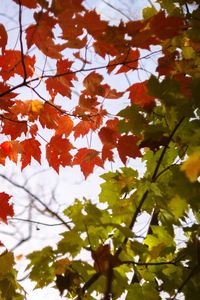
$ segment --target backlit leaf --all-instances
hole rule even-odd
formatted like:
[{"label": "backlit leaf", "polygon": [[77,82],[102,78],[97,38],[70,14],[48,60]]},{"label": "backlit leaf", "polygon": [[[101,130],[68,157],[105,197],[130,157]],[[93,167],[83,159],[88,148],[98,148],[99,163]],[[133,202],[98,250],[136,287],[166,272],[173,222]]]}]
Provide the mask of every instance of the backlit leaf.
[{"label": "backlit leaf", "polygon": [[194,152],[184,161],[182,167],[181,165],[181,170],[184,171],[185,171],[186,175],[191,182],[195,182],[200,174],[200,152]]},{"label": "backlit leaf", "polygon": [[66,166],[70,166],[71,164],[72,155],[70,154],[70,150],[74,149],[73,148],[72,144],[70,143],[68,139],[63,138],[60,136],[53,136],[50,141],[46,146],[46,157],[48,162],[50,166],[54,168],[57,173],[59,173],[59,167],[61,166],[65,167]]},{"label": "backlit leaf", "polygon": [[99,156],[99,152],[93,149],[82,148],[78,150],[78,151],[74,158],[73,163],[73,165],[80,165],[81,170],[86,178],[91,173],[92,173],[93,170],[95,165],[102,167],[103,167],[103,163],[100,157]]},{"label": "backlit leaf", "polygon": [[[2,222],[7,223],[7,218],[9,217],[13,217],[14,215],[13,204],[12,206],[9,202],[9,199],[12,197],[7,194],[3,192],[1,192],[0,195],[0,221],[4,221]],[[0,274],[2,270],[0,268]],[[0,258],[1,260],[1,255]]]}]

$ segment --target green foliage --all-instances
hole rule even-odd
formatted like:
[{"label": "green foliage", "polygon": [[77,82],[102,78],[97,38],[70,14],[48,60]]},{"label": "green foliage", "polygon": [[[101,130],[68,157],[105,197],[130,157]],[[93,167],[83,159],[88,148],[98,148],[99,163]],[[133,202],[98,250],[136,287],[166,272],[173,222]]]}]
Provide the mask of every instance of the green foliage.
[{"label": "green foliage", "polygon": [[[185,300],[197,299],[200,292],[200,204],[199,200],[200,190],[200,110],[199,103],[200,71],[200,33],[199,27],[200,6],[199,1],[179,1],[157,0],[161,8],[157,11],[154,6],[143,9],[143,20],[122,22],[116,26],[111,26],[98,18],[94,11],[89,16],[89,24],[84,25],[83,20],[74,27],[85,31],[95,40],[94,51],[103,59],[108,56],[113,58],[106,67],[109,76],[119,63],[118,73],[128,72],[137,68],[139,59],[135,49],[150,50],[152,45],[160,49],[156,72],[145,81],[134,84],[125,92],[130,92],[130,103],[115,116],[116,118],[105,122],[93,120],[89,123],[88,111],[98,115],[97,111],[92,107],[98,96],[104,99],[108,93],[110,99],[116,99],[119,95],[106,84],[101,84],[103,76],[92,71],[84,80],[83,84],[85,89],[76,112],[79,118],[84,113],[78,133],[74,127],[75,137],[82,136],[85,129],[98,132],[102,145],[101,151],[82,148],[71,162],[71,155],[62,154],[62,147],[58,146],[56,163],[53,148],[48,151],[56,171],[60,166],[79,164],[85,176],[92,172],[95,164],[101,167],[106,160],[113,161],[115,153],[119,153],[121,160],[129,165],[103,174],[99,198],[96,203],[89,199],[77,200],[64,210],[63,214],[70,224],[69,230],[63,232],[58,243],[53,247],[49,246],[41,250],[35,251],[27,256],[30,279],[36,283],[36,288],[42,288],[53,284],[66,299],[119,299],[134,300],[147,299],[152,300],[163,299],[163,292],[167,299],[175,300],[183,293]],[[21,299],[13,269],[14,259],[10,252],[0,257],[0,300]],[[140,176],[133,166],[133,158],[140,158],[144,164],[144,174]],[[58,1],[53,1],[54,6],[49,14],[55,14],[55,20],[60,17]],[[55,85],[61,94],[65,91],[56,75]],[[61,62],[57,45],[51,56]],[[64,128],[56,127],[57,139],[62,138]],[[70,80],[75,80],[75,73],[69,71],[69,80],[67,86],[70,91]],[[73,125],[67,122],[65,136],[71,133]],[[75,16],[80,8],[79,4],[71,5]],[[69,41],[76,48],[77,36]],[[70,150],[73,148],[67,139],[63,140]],[[91,25],[92,21],[97,24],[96,32]],[[127,55],[127,43],[131,49]],[[40,45],[46,56],[44,45]],[[95,127],[98,122],[103,127]],[[80,12],[77,18],[84,17]],[[5,286],[12,286],[7,291]],[[48,122],[45,126],[51,128]]]}]

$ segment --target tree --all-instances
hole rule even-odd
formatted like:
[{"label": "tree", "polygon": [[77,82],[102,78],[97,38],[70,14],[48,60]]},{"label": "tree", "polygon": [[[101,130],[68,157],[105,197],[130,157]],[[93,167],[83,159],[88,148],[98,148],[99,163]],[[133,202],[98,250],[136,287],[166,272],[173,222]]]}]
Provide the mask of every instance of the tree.
[{"label": "tree", "polygon": [[[169,1],[159,0],[144,9],[142,20],[132,20],[128,15],[118,25],[102,19],[95,10],[88,10],[82,0],[65,1],[25,0],[14,0],[18,14],[19,37],[15,48],[9,47],[9,32],[4,23],[0,24],[0,45],[2,54],[0,58],[0,87],[1,127],[0,162],[5,168],[7,159],[21,165],[21,171],[35,160],[42,165],[46,161],[58,173],[61,168],[79,166],[85,177],[90,176],[96,166],[103,168],[108,162],[115,162],[118,156],[124,166],[101,175],[102,181],[98,204],[89,199],[77,200],[63,211],[63,215],[51,211],[46,204],[45,209],[66,226],[60,241],[53,247],[49,246],[28,254],[30,279],[35,282],[38,289],[53,284],[66,299],[141,299],[181,299],[196,299],[200,292],[199,282],[200,278],[199,201],[200,187],[198,177],[200,173],[200,121],[199,117],[200,55],[200,14],[199,1]],[[24,291],[17,281],[13,252],[4,249],[0,258],[0,299],[25,299]],[[0,194],[0,220],[6,223],[9,217],[14,217],[13,205],[9,201],[12,196],[2,190]],[[145,164],[145,172],[140,176],[131,163],[139,157]],[[83,138],[95,134],[95,147],[83,145]],[[140,218],[148,219],[142,235],[137,235],[137,228]],[[142,63],[155,57],[154,69],[147,70]],[[19,99],[25,89],[35,96],[30,99]],[[110,107],[113,102],[119,103],[115,115]],[[21,186],[34,199],[41,200],[34,193]],[[116,86],[124,78],[123,91],[118,90]],[[22,22],[27,14],[31,21],[28,25]],[[79,99],[73,96],[74,89]],[[181,235],[183,242],[179,243]]]}]

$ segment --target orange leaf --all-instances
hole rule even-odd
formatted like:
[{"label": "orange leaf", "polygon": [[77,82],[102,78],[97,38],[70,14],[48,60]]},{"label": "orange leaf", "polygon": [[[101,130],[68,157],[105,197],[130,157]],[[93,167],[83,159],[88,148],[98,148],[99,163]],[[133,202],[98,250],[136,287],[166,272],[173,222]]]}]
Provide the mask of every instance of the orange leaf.
[{"label": "orange leaf", "polygon": [[37,120],[38,117],[43,109],[44,105],[40,100],[31,100],[23,101],[17,100],[10,110],[14,115],[18,115],[21,117],[28,116],[28,120],[32,122],[36,120]]},{"label": "orange leaf", "polygon": [[57,71],[56,75],[62,75],[57,77],[52,78],[48,78],[46,81],[46,85],[48,92],[49,90],[50,95],[54,97],[58,93],[59,93],[63,96],[65,96],[69,98],[71,98],[71,87],[73,86],[72,81],[73,80],[77,80],[77,79],[76,75],[71,72],[70,68],[72,64],[72,62],[71,62],[66,59],[67,60],[58,60],[57,63]]},{"label": "orange leaf", "polygon": [[95,165],[97,165],[101,167],[103,167],[103,163],[101,158],[98,156],[99,152],[93,149],[82,148],[78,150],[78,151],[74,158],[73,163],[73,165],[80,165],[81,170],[86,178],[88,175],[92,173]]},{"label": "orange leaf", "polygon": [[117,99],[123,96],[124,92],[117,92],[116,89],[111,89],[111,87],[107,84],[103,85],[102,84],[103,91],[101,95],[99,96],[101,96],[108,99]]},{"label": "orange leaf", "polygon": [[88,133],[89,133],[89,132],[91,128],[91,122],[87,121],[80,121],[74,128],[74,138],[76,139],[81,136],[82,136],[82,137]]},{"label": "orange leaf", "polygon": [[106,161],[104,160],[113,161],[114,163],[113,152],[110,148],[109,148],[105,146],[103,146],[102,151],[102,159],[104,163]]},{"label": "orange leaf", "polygon": [[107,127],[102,127],[98,135],[99,135],[99,137],[103,145],[108,148],[113,148],[115,147],[117,142],[117,138],[119,137],[119,134],[115,129]]},{"label": "orange leaf", "polygon": [[0,24],[0,46],[2,49],[2,53],[4,53],[6,45],[7,45],[7,42],[8,38],[6,30],[3,24]]},{"label": "orange leaf", "polygon": [[148,95],[148,90],[146,85],[147,81],[143,81],[145,82],[136,83],[129,87],[128,90],[130,93],[131,102],[138,105],[138,106],[147,108],[153,106],[155,102],[155,98],[153,97]]},{"label": "orange leaf", "polygon": [[[17,119],[13,119],[13,121],[10,117],[10,120],[6,119],[3,119],[3,124],[1,133],[2,133],[6,135],[10,135],[13,140],[14,140],[18,137],[20,137],[23,133],[26,134],[28,129],[27,126],[27,122],[25,121],[20,121]],[[7,115],[4,116],[7,117]],[[9,114],[8,117],[9,119]]]},{"label": "orange leaf", "polygon": [[40,163],[41,157],[40,143],[36,140],[33,138],[29,139],[27,139],[21,142],[20,145],[21,145],[23,150],[22,149],[21,157],[22,167],[20,168],[24,169],[27,165],[31,163],[31,159],[32,157],[37,161]]},{"label": "orange leaf", "polygon": [[107,26],[108,22],[104,20],[101,20],[99,15],[97,14],[95,10],[91,10],[93,11],[87,11],[84,15],[84,16],[78,19],[78,21],[83,27],[87,29],[87,32],[95,38],[97,37],[104,32]]},{"label": "orange leaf", "polygon": [[99,93],[102,93],[102,86],[100,85],[102,80],[103,80],[103,76],[99,74],[94,71],[92,72],[84,78],[83,83],[84,86],[89,94],[94,95],[99,95]]},{"label": "orange leaf", "polygon": [[0,144],[0,162],[3,166],[5,163],[5,161],[6,157],[7,157],[15,163],[17,163],[19,153],[20,155],[21,153],[22,147],[18,141],[7,141]]},{"label": "orange leaf", "polygon": [[130,71],[136,69],[138,66],[138,62],[140,55],[140,53],[138,49],[134,50],[130,49],[129,51],[118,56],[113,60],[109,62],[109,64],[107,68],[108,69],[108,73],[110,74],[112,70],[116,68],[119,65],[117,64],[122,64],[117,72],[117,74]]},{"label": "orange leaf", "polygon": [[[0,67],[1,69],[0,74],[5,81],[9,79],[15,75],[16,74],[21,75],[19,76],[24,77],[24,71],[23,66],[21,60],[21,51],[17,50],[5,50],[3,55],[1,56],[0,57]],[[27,77],[31,77],[34,73],[35,56],[31,57],[27,55],[24,55],[24,63],[26,67],[26,73]]]},{"label": "orange leaf", "polygon": [[46,146],[46,157],[50,166],[54,168],[57,173],[59,173],[59,167],[61,166],[65,167],[66,166],[70,166],[71,164],[72,155],[69,152],[73,147],[71,143],[70,143],[68,139],[65,139],[60,136],[53,136],[50,141]]},{"label": "orange leaf", "polygon": [[[0,105],[0,109],[7,111],[9,111],[11,106],[16,102],[10,100],[14,98],[19,94],[12,92],[9,93],[1,97]],[[6,91],[10,89],[10,87],[4,83],[0,82],[0,93],[4,93]]]},{"label": "orange leaf", "polygon": [[131,135],[125,135],[120,137],[117,146],[117,148],[120,158],[125,165],[128,157],[136,158],[137,157],[141,157],[141,153],[139,148],[137,145],[138,139]]},{"label": "orange leaf", "polygon": [[13,205],[9,204],[9,200],[11,197],[11,196],[3,192],[1,193],[0,194],[0,220],[4,222],[5,223],[7,223],[7,219],[8,215],[9,217],[13,217],[14,215]]},{"label": "orange leaf", "polygon": [[54,42],[54,36],[53,31],[52,31],[57,22],[56,21],[53,17],[49,16],[48,13],[40,11],[39,13],[34,13],[34,17],[36,22],[36,25],[30,25],[26,30],[26,35],[27,45],[28,49],[30,49],[32,45],[36,45],[45,55],[54,59],[60,59],[62,58],[61,51],[67,47],[64,45],[56,45]]},{"label": "orange leaf", "polygon": [[39,118],[40,123],[44,129],[46,127],[49,129],[57,129],[61,115],[61,113],[57,108],[50,104],[51,103],[46,102],[44,105],[44,109],[42,110],[40,115]]},{"label": "orange leaf", "polygon": [[73,122],[69,116],[61,116],[59,122],[58,126],[55,133],[57,135],[64,135],[66,137],[72,132],[73,126]]}]

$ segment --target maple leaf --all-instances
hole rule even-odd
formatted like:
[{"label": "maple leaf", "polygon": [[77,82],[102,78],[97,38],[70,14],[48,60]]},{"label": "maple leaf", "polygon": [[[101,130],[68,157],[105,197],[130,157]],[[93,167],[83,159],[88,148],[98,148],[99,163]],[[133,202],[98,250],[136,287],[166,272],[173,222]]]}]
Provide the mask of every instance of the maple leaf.
[{"label": "maple leaf", "polygon": [[[100,17],[95,10],[90,10],[92,11],[86,11],[84,15],[85,16],[78,17],[77,19],[79,23],[83,27],[87,28],[87,32],[95,38],[99,38],[97,37],[104,32],[108,25],[108,22],[104,20],[101,20]],[[94,25],[95,23],[95,27]]]},{"label": "maple leaf", "polygon": [[48,15],[48,13],[42,11],[38,13],[34,13],[34,17],[36,22],[36,25],[30,25],[26,30],[26,34],[27,46],[29,50],[34,44],[38,47],[38,49],[41,51],[47,56],[52,58],[55,59],[60,59],[62,58],[61,51],[67,47],[64,45],[57,45],[55,44],[53,39],[54,39],[53,29],[57,22],[56,21],[53,17]]},{"label": "maple leaf", "polygon": [[31,159],[32,157],[37,161],[40,163],[41,157],[40,143],[34,138],[29,138],[31,139],[27,139],[21,142],[20,145],[22,146],[21,155],[21,160],[22,164],[21,168],[24,169],[27,165],[31,163]]},{"label": "maple leaf", "polygon": [[[9,92],[11,93],[8,93],[1,97],[0,105],[0,109],[7,111],[9,111],[10,107],[16,102],[10,100],[14,98],[19,94],[13,92]],[[2,82],[0,82],[0,93],[2,93],[2,94],[8,90],[9,90],[9,86]]]},{"label": "maple leaf", "polygon": [[[74,128],[74,135],[75,139],[81,136],[81,135],[83,136],[90,132],[90,128],[92,131],[96,131],[101,125],[103,121],[103,118],[106,114],[107,116],[107,111],[103,109],[95,109],[95,108],[91,110],[91,114],[85,114],[83,113],[82,117],[82,121],[79,122]],[[79,110],[77,108],[74,113],[74,115],[79,115]],[[81,111],[80,113],[82,113],[82,109]]]},{"label": "maple leaf", "polygon": [[44,104],[43,111],[42,109],[39,118],[40,123],[44,129],[46,127],[49,129],[57,129],[61,115],[62,115],[59,109],[60,109],[58,106],[58,110],[56,106],[54,107],[55,106],[50,104],[52,103],[45,102]]},{"label": "maple leaf", "polygon": [[195,182],[200,174],[200,152],[194,152],[184,161],[181,167],[181,170],[184,171],[185,171],[186,175],[191,182]]},{"label": "maple leaf", "polygon": [[53,136],[50,141],[46,146],[46,157],[48,162],[50,166],[54,168],[57,173],[59,173],[59,167],[61,166],[65,167],[66,166],[70,166],[71,164],[72,155],[68,152],[74,148],[72,144],[70,143],[68,139],[65,139],[58,135],[57,136]]},{"label": "maple leaf", "polygon": [[85,37],[81,39],[80,38],[70,39],[70,41],[69,41],[64,44],[66,48],[80,49],[85,47],[87,43],[87,37]]},{"label": "maple leaf", "polygon": [[44,107],[44,104],[39,100],[29,100],[23,101],[17,100],[10,110],[14,115],[18,115],[21,117],[28,116],[28,120],[32,122],[36,120],[39,116]]},{"label": "maple leaf", "polygon": [[57,135],[64,135],[66,137],[72,132],[74,124],[73,123],[73,122],[69,116],[61,116],[59,122],[58,126],[55,133]]},{"label": "maple leaf", "polygon": [[128,90],[130,93],[130,98],[132,103],[136,104],[141,107],[147,108],[151,108],[155,103],[155,99],[153,96],[149,96],[148,94],[148,90],[146,85],[147,81],[143,81],[145,82],[136,83],[129,87]]},{"label": "maple leaf", "polygon": [[[151,18],[150,25],[151,30],[155,33],[156,36],[163,40],[174,37],[174,36],[178,35],[183,28],[184,27],[184,23],[182,18],[174,16],[166,16],[164,11],[161,11],[155,15]],[[159,27],[158,25],[159,23]]]},{"label": "maple leaf", "polygon": [[73,165],[80,165],[81,170],[86,178],[88,175],[92,173],[95,165],[102,167],[103,167],[103,164],[102,159],[98,156],[100,152],[93,149],[92,149],[83,148],[79,149],[75,156],[73,161]]},{"label": "maple leaf", "polygon": [[3,192],[1,193],[0,194],[0,220],[4,222],[5,223],[7,223],[7,217],[13,217],[14,215],[13,205],[9,204],[9,200],[11,197],[11,196]]},{"label": "maple leaf", "polygon": [[56,75],[60,75],[58,76],[52,77],[47,79],[46,81],[46,85],[47,89],[52,97],[53,97],[59,93],[63,96],[65,96],[69,98],[71,98],[71,87],[73,86],[72,81],[73,80],[77,80],[77,79],[76,75],[71,72],[70,68],[72,64],[73,63],[66,59],[64,60],[58,60],[57,63],[57,71]]},{"label": "maple leaf", "polygon": [[108,148],[113,148],[115,147],[117,142],[117,138],[119,137],[119,134],[116,129],[111,128],[107,127],[102,127],[98,134],[101,141],[104,146]]},{"label": "maple leaf", "polygon": [[[21,121],[17,119],[12,119],[12,115],[10,118],[10,114],[4,114],[5,117],[3,121],[2,131],[0,131],[6,135],[10,135],[13,140],[14,140],[18,137],[20,137],[23,133],[26,134],[28,129],[27,126],[27,122],[25,121]],[[9,119],[6,119],[7,118]]]},{"label": "maple leaf", "polygon": [[103,91],[100,96],[104,97],[102,98],[113,99],[117,99],[123,96],[124,92],[117,92],[116,89],[111,89],[111,87],[107,84],[103,85],[102,84]]},{"label": "maple leaf", "polygon": [[101,81],[103,80],[103,76],[99,74],[94,71],[92,72],[84,78],[83,83],[83,84],[86,89],[88,93],[95,96],[100,94],[101,95],[103,91],[103,87],[101,85]]},{"label": "maple leaf", "polygon": [[128,157],[137,158],[135,157],[140,157],[142,156],[140,150],[138,146],[137,147],[138,138],[135,137],[131,135],[124,135],[120,137],[117,146],[117,148],[120,158],[125,165]]},{"label": "maple leaf", "polygon": [[104,146],[103,146],[102,150],[102,154],[101,156],[104,163],[106,160],[114,162],[114,158],[113,155],[114,155],[112,150],[111,149],[111,148]]},{"label": "maple leaf", "polygon": [[29,8],[32,9],[37,7],[37,0],[12,0],[18,4],[20,4]]},{"label": "maple leaf", "polygon": [[[0,74],[5,81],[9,79],[15,75],[16,74],[21,75],[19,76],[24,77],[24,69],[21,60],[21,51],[17,50],[5,50],[2,56],[0,56],[0,67],[1,69]],[[35,60],[36,60],[35,56],[32,57],[28,55],[24,55],[24,63],[26,67],[26,72],[27,78],[30,77],[34,74],[34,68]]]},{"label": "maple leaf", "polygon": [[109,75],[116,67],[114,64],[122,64],[116,73],[117,74],[123,73],[132,70],[136,69],[138,66],[138,62],[140,55],[140,53],[138,49],[134,50],[130,49],[125,53],[123,53],[118,56],[113,60],[110,61],[108,67],[107,67]]},{"label": "maple leaf", "polygon": [[133,39],[129,41],[129,46],[145,49],[150,49],[150,45],[157,44],[158,44],[159,40],[152,32],[149,28],[148,23],[150,21],[146,20],[139,20],[135,21],[130,21],[125,24],[125,32]]},{"label": "maple leaf", "polygon": [[3,24],[0,23],[0,46],[2,49],[2,53],[4,53],[6,45],[7,45],[7,42],[8,38],[6,30]]},{"label": "maple leaf", "polygon": [[0,162],[3,166],[5,164],[5,160],[7,156],[12,162],[17,163],[19,153],[20,155],[21,153],[22,147],[18,141],[7,141],[0,144]]},{"label": "maple leaf", "polygon": [[74,127],[74,138],[77,139],[78,137],[86,135],[88,132],[89,134],[89,132],[91,128],[91,124],[90,123],[92,122],[86,121],[81,121],[76,125]]}]

